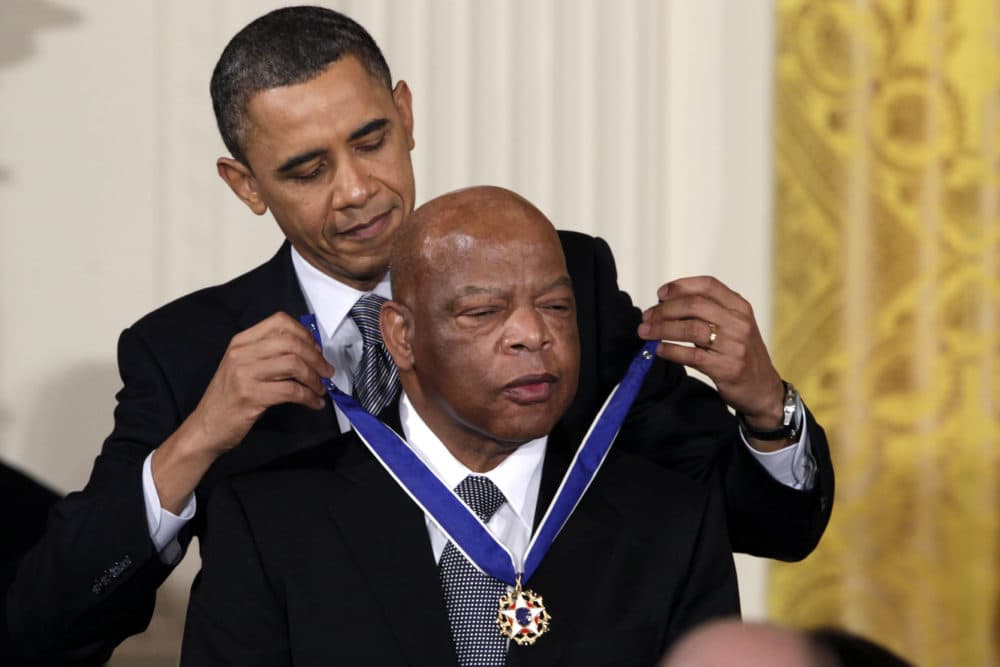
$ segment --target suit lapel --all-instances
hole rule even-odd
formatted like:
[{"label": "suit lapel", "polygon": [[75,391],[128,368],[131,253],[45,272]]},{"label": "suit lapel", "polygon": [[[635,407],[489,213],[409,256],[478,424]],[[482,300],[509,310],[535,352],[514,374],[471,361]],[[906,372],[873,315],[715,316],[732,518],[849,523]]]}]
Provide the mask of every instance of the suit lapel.
[{"label": "suit lapel", "polygon": [[[590,611],[593,596],[587,582],[592,575],[587,566],[580,566],[579,561],[594,561],[587,555],[609,553],[618,539],[622,524],[622,516],[607,500],[601,490],[603,486],[596,481],[590,487],[543,559],[537,571],[525,587],[541,595],[552,617],[549,633],[539,638],[533,646],[521,647],[511,642],[507,663],[508,667],[524,665],[556,665],[567,647],[575,643],[577,629],[585,626],[584,620]],[[558,425],[550,436],[545,459],[535,523],[537,527],[560,484],[578,444],[562,425]]]},{"label": "suit lapel", "polygon": [[241,331],[280,311],[284,311],[295,319],[309,311],[296,276],[290,254],[291,248],[289,243],[285,241],[274,256],[260,268],[260,270],[246,286],[247,292],[244,297],[245,308],[237,318]]},{"label": "suit lapel", "polygon": [[[456,661],[436,566],[422,510],[410,499],[352,433],[351,446],[355,448],[338,468],[346,475],[345,483],[331,489],[330,515],[347,547],[355,556],[355,561],[373,596],[380,603],[390,632],[397,640],[409,664],[455,665]],[[391,427],[399,431],[398,416]]]}]

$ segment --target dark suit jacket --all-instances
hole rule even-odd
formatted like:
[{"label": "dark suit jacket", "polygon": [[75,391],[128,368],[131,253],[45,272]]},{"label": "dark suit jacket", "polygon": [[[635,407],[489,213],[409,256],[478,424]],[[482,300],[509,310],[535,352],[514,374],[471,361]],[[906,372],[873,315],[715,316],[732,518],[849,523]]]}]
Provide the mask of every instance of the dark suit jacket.
[{"label": "dark suit jacket", "polygon": [[[62,500],[52,511],[44,537],[24,559],[6,601],[12,639],[41,664],[92,664],[107,656],[125,637],[143,630],[151,619],[156,589],[172,569],[160,562],[148,534],[141,485],[141,464],[150,451],[163,442],[196,407],[232,336],[280,310],[296,316],[307,310],[285,243],[272,260],[226,284],[195,292],[150,313],[121,334],[117,353],[124,388],[118,394],[114,430],[104,444],[85,489]],[[625,447],[635,446],[640,456],[699,480],[722,478],[732,548],[758,555],[788,559],[802,558],[813,549],[828,521],[833,491],[833,475],[823,431],[811,421],[810,438],[820,472],[815,489],[805,494],[776,483],[747,452],[738,436],[736,424],[716,393],[672,363],[655,363],[623,429]],[[641,314],[618,288],[613,257],[604,241],[578,233],[560,232],[577,303],[581,348],[579,392],[564,421],[577,438],[625,370],[641,342],[635,334]],[[210,490],[221,480],[331,438],[339,432],[333,409],[319,412],[295,405],[279,405],[266,412],[238,447],[217,460],[197,491],[199,506],[205,507]],[[203,511],[179,536],[185,547],[193,535],[205,535]],[[664,435],[655,447],[631,435],[652,428]]]},{"label": "dark suit jacket", "polygon": [[[181,665],[299,666],[320,665],[448,666],[457,665],[435,562],[423,514],[364,447],[352,432],[294,459],[285,469],[238,476],[217,486],[208,511],[209,531],[202,545],[203,567],[190,599]],[[684,630],[706,619],[739,613],[736,578],[719,495],[675,474],[614,449],[527,587],[542,595],[552,619],[550,631],[529,648],[511,645],[507,665],[601,665],[652,665]],[[572,456],[568,440],[553,433],[543,468],[538,517],[542,516]]]}]

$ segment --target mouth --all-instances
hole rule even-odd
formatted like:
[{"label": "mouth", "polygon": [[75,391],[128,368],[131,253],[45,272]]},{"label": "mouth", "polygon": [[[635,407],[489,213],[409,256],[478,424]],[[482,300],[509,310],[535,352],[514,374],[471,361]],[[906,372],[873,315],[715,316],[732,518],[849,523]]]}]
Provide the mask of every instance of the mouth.
[{"label": "mouth", "polygon": [[393,209],[390,209],[373,217],[366,222],[356,224],[342,231],[338,232],[338,236],[349,240],[364,241],[380,236],[389,226]]},{"label": "mouth", "polygon": [[549,373],[522,376],[504,386],[503,394],[515,403],[523,405],[530,405],[545,402],[551,397],[557,378]]}]

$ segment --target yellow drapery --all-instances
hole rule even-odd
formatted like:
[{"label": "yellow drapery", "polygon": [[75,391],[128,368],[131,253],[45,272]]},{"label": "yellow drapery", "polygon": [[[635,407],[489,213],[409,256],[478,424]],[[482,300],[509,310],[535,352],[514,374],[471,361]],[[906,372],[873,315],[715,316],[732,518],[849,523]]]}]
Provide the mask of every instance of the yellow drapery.
[{"label": "yellow drapery", "polygon": [[776,105],[775,359],[784,376],[793,379],[829,434],[838,478],[832,521],[817,551],[801,564],[777,564],[771,571],[769,610],[774,619],[797,626],[836,625],[870,636],[921,665],[997,665],[1000,657],[1000,526],[998,519],[998,449],[1000,445],[1000,77],[1000,4],[994,0],[779,0]]}]

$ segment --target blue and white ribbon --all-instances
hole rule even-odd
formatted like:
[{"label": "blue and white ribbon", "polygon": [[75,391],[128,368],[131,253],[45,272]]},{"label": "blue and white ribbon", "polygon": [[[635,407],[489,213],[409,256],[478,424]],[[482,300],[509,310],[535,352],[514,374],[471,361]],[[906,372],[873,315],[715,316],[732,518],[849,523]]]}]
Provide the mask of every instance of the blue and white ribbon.
[{"label": "blue and white ribbon", "polygon": [[[324,379],[324,384],[331,398],[347,417],[363,442],[398,484],[434,522],[466,557],[483,572],[511,586],[516,586],[519,574],[522,585],[528,581],[597,474],[607,455],[654,359],[657,341],[645,344],[633,360],[624,378],[609,396],[587,433],[533,537],[522,560],[516,558],[489,530],[472,510],[436,476],[396,432],[361,407],[355,399],[336,388],[329,379]],[[300,320],[320,343],[319,332],[314,314],[301,316]]]}]

